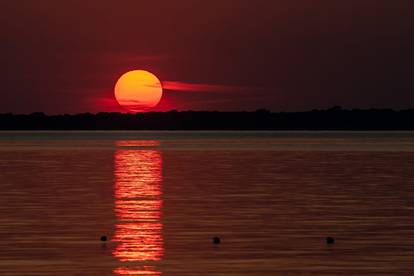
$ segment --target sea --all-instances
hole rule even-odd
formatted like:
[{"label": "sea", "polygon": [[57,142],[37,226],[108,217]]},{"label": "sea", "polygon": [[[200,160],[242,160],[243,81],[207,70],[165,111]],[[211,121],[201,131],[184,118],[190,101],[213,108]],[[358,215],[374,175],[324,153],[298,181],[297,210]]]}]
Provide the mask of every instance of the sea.
[{"label": "sea", "polygon": [[[0,133],[0,275],[378,275],[414,275],[414,132],[325,132],[300,131],[296,132],[202,131],[11,131]],[[327,237],[331,237],[334,243],[327,244]]]}]

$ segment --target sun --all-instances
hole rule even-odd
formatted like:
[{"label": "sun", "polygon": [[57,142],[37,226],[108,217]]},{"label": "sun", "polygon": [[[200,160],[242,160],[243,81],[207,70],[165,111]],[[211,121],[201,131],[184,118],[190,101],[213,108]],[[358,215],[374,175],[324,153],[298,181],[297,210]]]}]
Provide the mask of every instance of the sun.
[{"label": "sun", "polygon": [[144,112],[149,110],[154,107],[160,102],[163,92],[162,86],[160,80],[153,74],[144,70],[134,70],[126,73],[121,76],[116,83],[114,91],[115,93],[115,97],[119,104],[126,109],[132,112]]}]

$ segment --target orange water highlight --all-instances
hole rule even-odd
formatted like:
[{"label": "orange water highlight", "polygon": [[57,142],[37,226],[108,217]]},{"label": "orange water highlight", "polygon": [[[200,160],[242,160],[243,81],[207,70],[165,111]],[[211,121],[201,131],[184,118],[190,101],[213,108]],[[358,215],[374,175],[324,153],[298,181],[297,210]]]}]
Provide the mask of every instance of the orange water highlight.
[{"label": "orange water highlight", "polygon": [[[147,275],[159,275],[160,273],[152,266],[147,264],[161,260],[164,253],[162,230],[163,226],[161,222],[162,194],[162,160],[161,151],[154,149],[131,149],[130,147],[146,145],[153,147],[157,145],[157,142],[118,141],[117,146],[121,148],[115,152],[115,213],[118,220],[113,241],[118,242],[118,244],[113,252],[114,256],[123,262],[135,262],[134,264],[115,269],[114,273],[121,275],[136,275],[137,273]],[[142,263],[142,265],[136,265],[137,262]],[[125,146],[127,149],[121,149]]]}]

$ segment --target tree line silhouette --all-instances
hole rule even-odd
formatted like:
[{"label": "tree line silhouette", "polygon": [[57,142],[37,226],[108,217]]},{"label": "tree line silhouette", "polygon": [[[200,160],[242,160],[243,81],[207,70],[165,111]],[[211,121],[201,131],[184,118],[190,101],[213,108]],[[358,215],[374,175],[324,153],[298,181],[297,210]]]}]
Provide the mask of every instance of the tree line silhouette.
[{"label": "tree line silhouette", "polygon": [[38,112],[27,115],[17,115],[10,113],[0,114],[0,130],[414,130],[414,109],[401,110],[383,109],[369,109],[363,110],[357,109],[347,110],[337,106],[326,110],[315,110],[303,112],[272,112],[264,109],[260,109],[254,112],[229,112],[207,111],[183,111],[153,112],[133,114],[115,113],[101,113],[93,114],[89,113],[56,115],[46,115],[42,112]]}]

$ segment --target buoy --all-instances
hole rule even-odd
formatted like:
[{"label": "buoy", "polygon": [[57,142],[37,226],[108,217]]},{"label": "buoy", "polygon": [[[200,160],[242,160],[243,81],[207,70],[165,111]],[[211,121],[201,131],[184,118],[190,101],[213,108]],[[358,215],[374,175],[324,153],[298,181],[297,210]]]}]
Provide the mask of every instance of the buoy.
[{"label": "buoy", "polygon": [[100,239],[102,242],[106,242],[107,241],[107,237],[105,236],[101,236]]},{"label": "buoy", "polygon": [[329,244],[334,244],[335,243],[335,239],[332,237],[327,237],[326,239],[326,243]]},{"label": "buoy", "polygon": [[216,244],[220,244],[221,240],[219,237],[214,237],[213,239],[213,243]]}]

